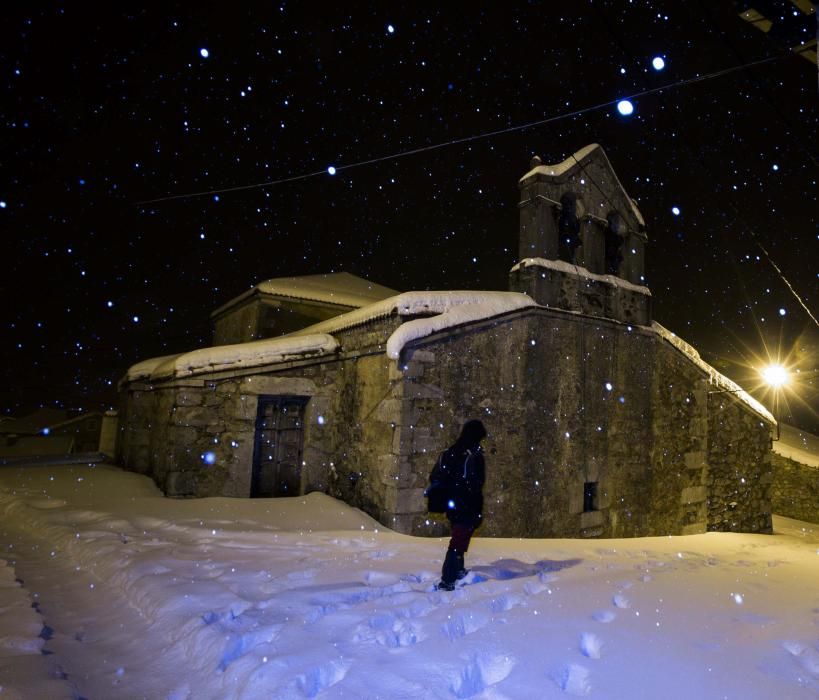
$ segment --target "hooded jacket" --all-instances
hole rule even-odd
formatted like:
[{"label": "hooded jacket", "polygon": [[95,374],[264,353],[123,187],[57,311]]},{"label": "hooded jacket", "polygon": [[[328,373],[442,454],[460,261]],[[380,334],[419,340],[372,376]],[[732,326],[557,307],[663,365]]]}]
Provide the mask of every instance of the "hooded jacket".
[{"label": "hooded jacket", "polygon": [[485,480],[485,463],[480,441],[488,434],[480,420],[470,420],[465,423],[457,441],[442,455],[442,459],[454,477],[454,492],[451,505],[447,512],[447,516],[451,523],[477,527],[482,522],[483,500],[483,488]]}]

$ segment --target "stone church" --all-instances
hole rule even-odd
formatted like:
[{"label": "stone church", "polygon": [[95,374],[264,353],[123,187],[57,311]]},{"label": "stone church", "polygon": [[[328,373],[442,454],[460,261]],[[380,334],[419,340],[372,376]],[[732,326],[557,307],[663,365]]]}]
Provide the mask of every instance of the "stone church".
[{"label": "stone church", "polygon": [[357,506],[397,532],[438,536],[448,529],[426,512],[423,491],[436,455],[453,441],[465,419],[480,418],[488,428],[485,524],[479,534],[504,537],[617,537],[701,533],[709,530],[771,532],[771,413],[702,360],[694,349],[652,319],[652,298],[644,279],[646,224],[634,201],[626,194],[601,146],[591,144],[557,165],[545,165],[536,157],[520,180],[519,262],[509,271],[509,291],[398,292],[347,273],[266,280],[213,312],[214,346],[178,355],[156,358],[133,365],[120,383],[121,403],[117,458],[125,468],[151,476],[169,496],[282,497],[321,491]]}]

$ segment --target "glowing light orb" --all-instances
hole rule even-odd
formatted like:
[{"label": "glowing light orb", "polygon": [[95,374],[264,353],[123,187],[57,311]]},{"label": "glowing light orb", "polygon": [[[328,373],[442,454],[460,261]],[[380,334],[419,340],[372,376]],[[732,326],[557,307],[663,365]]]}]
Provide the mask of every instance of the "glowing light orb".
[{"label": "glowing light orb", "polygon": [[392,24],[388,24],[387,27],[387,31],[389,34],[393,34],[395,30],[394,26]]},{"label": "glowing light orb", "polygon": [[4,209],[7,207],[7,203],[4,201],[0,201],[0,208]]},{"label": "glowing light orb", "polygon": [[788,372],[783,366],[776,364],[765,366],[761,372],[764,380],[767,384],[773,387],[779,387],[787,383],[788,379]]},{"label": "glowing light orb", "polygon": [[783,317],[787,314],[787,312],[785,308],[780,308],[778,311],[779,315]]},{"label": "glowing light orb", "polygon": [[209,50],[206,48],[201,48],[199,52],[201,57],[204,58],[208,58],[209,56]]},{"label": "glowing light orb", "polygon": [[455,504],[454,500],[449,500],[447,504],[447,505],[449,509],[453,509],[455,508]]},{"label": "glowing light orb", "polygon": [[628,100],[620,100],[617,105],[617,109],[620,114],[624,116],[628,116],[632,114],[634,110],[633,104]]},{"label": "glowing light orb", "polygon": [[678,216],[680,215],[681,211],[678,206],[674,206],[671,210],[673,215]]},{"label": "glowing light orb", "polygon": [[336,174],[336,168],[333,166],[329,166],[327,169],[327,173],[332,176]]},{"label": "glowing light orb", "polygon": [[209,451],[202,455],[202,460],[205,464],[212,465],[216,462],[216,456],[214,452]]},{"label": "glowing light orb", "polygon": [[772,168],[774,171],[778,171],[779,170],[779,166],[777,164],[773,164],[772,167]]},{"label": "glowing light orb", "polygon": [[665,67],[665,62],[663,58],[659,56],[653,57],[652,64],[653,68],[657,71],[662,71]]}]

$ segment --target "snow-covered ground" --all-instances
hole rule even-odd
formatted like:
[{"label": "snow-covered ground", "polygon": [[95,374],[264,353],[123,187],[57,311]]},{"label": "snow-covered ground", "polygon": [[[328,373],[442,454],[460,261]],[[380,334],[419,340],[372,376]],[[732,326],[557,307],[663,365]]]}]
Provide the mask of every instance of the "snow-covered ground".
[{"label": "snow-covered ground", "polygon": [[452,593],[434,591],[446,541],[408,537],[388,531],[367,516],[321,494],[289,499],[165,500],[150,480],[112,466],[66,465],[0,466],[0,698],[176,699],[269,698],[510,698],[718,698],[795,700],[819,697],[819,527],[776,517],[774,535],[717,534],[624,540],[548,540],[476,539],[467,559],[474,581]]}]

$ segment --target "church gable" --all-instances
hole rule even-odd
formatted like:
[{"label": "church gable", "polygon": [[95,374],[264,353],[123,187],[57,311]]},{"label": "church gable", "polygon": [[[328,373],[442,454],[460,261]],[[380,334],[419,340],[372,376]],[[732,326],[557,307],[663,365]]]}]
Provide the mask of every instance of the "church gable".
[{"label": "church gable", "polygon": [[528,294],[541,305],[647,326],[651,321],[650,294],[645,282],[645,223],[639,209],[623,188],[602,148],[597,144],[589,144],[559,164],[545,165],[537,155],[530,162],[531,169],[519,179],[520,199],[518,206],[520,211],[519,263],[510,274],[510,288]]}]

